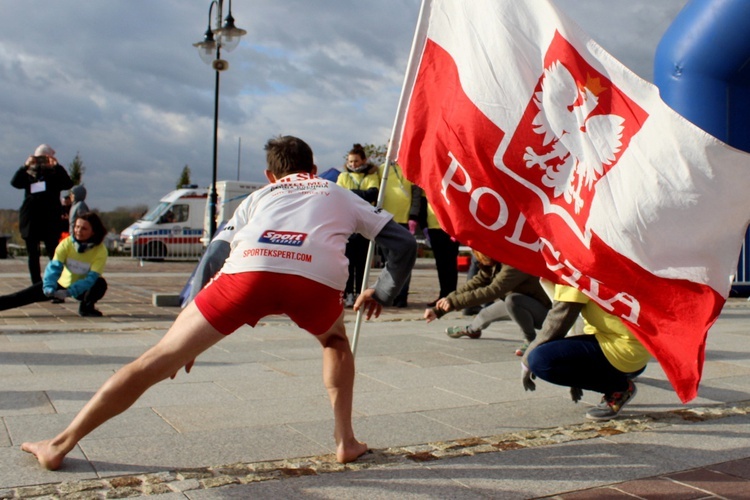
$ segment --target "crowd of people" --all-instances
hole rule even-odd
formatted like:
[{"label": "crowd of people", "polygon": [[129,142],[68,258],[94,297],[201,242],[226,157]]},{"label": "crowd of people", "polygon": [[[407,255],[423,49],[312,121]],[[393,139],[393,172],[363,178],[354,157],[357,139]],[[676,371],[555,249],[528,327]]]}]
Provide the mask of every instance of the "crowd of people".
[{"label": "crowd of people", "polygon": [[[175,322],[158,344],[117,372],[98,391],[64,431],[51,440],[22,444],[45,467],[56,470],[77,442],[107,420],[129,408],[148,388],[184,368],[188,373],[198,355],[246,323],[252,326],[269,314],[284,314],[317,339],[323,350],[323,376],[333,410],[337,460],[344,463],[358,459],[368,448],[355,438],[351,420],[355,364],[344,325],[344,308],[362,310],[368,319],[379,315],[383,307],[407,307],[411,274],[417,253],[416,235],[424,236],[434,257],[438,283],[438,297],[427,304],[422,317],[429,323],[457,309],[474,316],[466,325],[449,327],[444,331],[451,339],[479,339],[492,322],[509,319],[521,330],[522,343],[515,351],[523,366],[522,384],[526,390],[535,390],[535,378],[569,388],[576,402],[583,389],[602,393],[601,403],[587,411],[588,419],[613,419],[636,394],[635,379],[644,369],[651,355],[618,318],[608,314],[576,288],[557,286],[548,294],[536,277],[475,250],[476,271],[460,287],[457,260],[461,243],[443,230],[421,188],[407,180],[397,163],[372,164],[361,144],[353,144],[335,181],[320,182],[310,146],[293,136],[271,138],[265,145],[268,185],[249,196],[210,243],[195,273],[200,283]],[[104,295],[108,286],[102,275],[108,254],[102,243],[105,231],[97,215],[87,209],[85,187],[74,186],[50,147],[42,144],[13,177],[12,185],[26,191],[21,209],[22,235],[28,248],[31,287],[0,297],[0,311],[46,300],[63,301],[70,297],[80,301],[80,316],[101,316],[95,305]],[[374,285],[365,281],[370,242],[374,240],[382,269]],[[41,241],[50,259],[42,278],[39,262]],[[292,241],[296,244],[294,259],[274,250]],[[571,335],[572,326],[580,317],[584,325],[582,335]],[[61,191],[69,189],[68,208],[61,201]],[[297,235],[291,239],[276,239],[270,234]]]}]

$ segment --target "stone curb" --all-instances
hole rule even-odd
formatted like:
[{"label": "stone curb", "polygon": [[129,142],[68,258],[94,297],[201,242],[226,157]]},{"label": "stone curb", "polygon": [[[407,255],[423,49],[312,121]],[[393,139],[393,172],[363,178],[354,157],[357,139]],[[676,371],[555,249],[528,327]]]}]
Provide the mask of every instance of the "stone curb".
[{"label": "stone curb", "polygon": [[652,413],[604,422],[587,422],[561,427],[503,434],[480,438],[473,438],[411,446],[372,450],[355,462],[344,465],[337,463],[333,454],[265,462],[243,463],[98,479],[53,483],[0,490],[0,499],[24,499],[44,496],[65,499],[93,499],[120,498],[175,493],[257,482],[331,473],[375,469],[383,469],[415,463],[421,463],[488,453],[546,446],[634,432],[646,432],[672,425],[700,422],[750,414],[750,401]]}]

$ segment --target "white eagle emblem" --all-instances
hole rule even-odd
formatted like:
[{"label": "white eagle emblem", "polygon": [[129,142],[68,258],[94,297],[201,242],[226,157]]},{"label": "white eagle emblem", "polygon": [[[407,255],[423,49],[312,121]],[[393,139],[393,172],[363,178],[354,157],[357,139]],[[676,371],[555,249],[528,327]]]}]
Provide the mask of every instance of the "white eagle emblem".
[{"label": "white eagle emblem", "polygon": [[555,198],[562,195],[568,204],[573,204],[576,213],[580,213],[585,203],[581,193],[584,184],[589,191],[597,179],[603,174],[604,166],[612,164],[621,148],[624,118],[613,114],[598,114],[591,116],[599,102],[598,96],[602,90],[598,79],[591,79],[584,85],[579,85],[566,67],[558,61],[544,71],[541,90],[535,94],[533,100],[539,110],[532,122],[534,132],[543,136],[543,147],[552,146],[547,154],[539,154],[531,147],[527,147],[523,159],[527,168],[537,167],[545,171],[541,182],[549,188],[553,188]]}]

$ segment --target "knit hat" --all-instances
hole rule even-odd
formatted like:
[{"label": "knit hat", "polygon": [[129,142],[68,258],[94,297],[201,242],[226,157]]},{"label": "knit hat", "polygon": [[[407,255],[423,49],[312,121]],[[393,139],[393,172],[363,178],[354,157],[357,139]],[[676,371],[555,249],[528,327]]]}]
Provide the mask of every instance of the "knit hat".
[{"label": "knit hat", "polygon": [[46,144],[40,144],[36,149],[33,156],[44,156],[55,157],[56,152],[52,147]]},{"label": "knit hat", "polygon": [[75,185],[70,191],[70,192],[74,197],[75,201],[77,202],[85,200],[85,199],[87,192],[84,186],[82,185]]}]

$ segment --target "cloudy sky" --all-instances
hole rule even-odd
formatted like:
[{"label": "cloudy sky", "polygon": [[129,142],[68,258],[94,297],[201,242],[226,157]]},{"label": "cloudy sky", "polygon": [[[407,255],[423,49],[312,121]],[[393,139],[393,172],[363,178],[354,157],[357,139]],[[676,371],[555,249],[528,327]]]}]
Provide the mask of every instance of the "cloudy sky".
[{"label": "cloudy sky", "polygon": [[[151,205],[174,186],[184,165],[191,167],[193,182],[207,187],[211,180],[214,89],[214,71],[200,59],[192,43],[200,41],[207,26],[209,1],[183,0],[0,0],[0,167],[4,181],[0,182],[0,208],[19,208],[23,194],[9,185],[13,173],[41,142],[55,147],[59,161],[67,167],[78,152],[85,166],[84,182],[89,192],[89,206],[103,210],[140,204]],[[385,144],[390,134],[421,0],[234,0],[231,9],[237,25],[248,32],[237,49],[224,55],[231,68],[221,74],[218,179],[238,179],[245,180],[261,181],[264,166],[262,146],[269,137],[280,133],[298,135],[312,144],[319,168],[339,167],[354,142]],[[654,51],[662,35],[687,0],[556,0],[558,5],[608,51],[646,80],[652,80]]]}]

